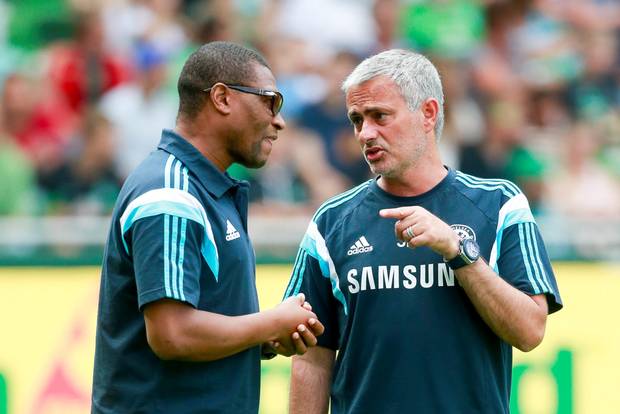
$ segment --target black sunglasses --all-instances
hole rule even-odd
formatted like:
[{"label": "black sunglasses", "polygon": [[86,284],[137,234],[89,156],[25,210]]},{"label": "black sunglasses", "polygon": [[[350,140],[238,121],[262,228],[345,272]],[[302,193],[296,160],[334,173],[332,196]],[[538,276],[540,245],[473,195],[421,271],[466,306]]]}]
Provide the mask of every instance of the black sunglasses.
[{"label": "black sunglasses", "polygon": [[[270,97],[271,99],[271,107],[272,115],[275,116],[279,113],[283,105],[284,100],[283,96],[280,92],[276,91],[269,90],[256,88],[240,85],[232,85],[221,83],[229,88],[235,90],[245,93],[248,93],[256,95]],[[211,88],[203,89],[204,92],[208,92],[214,87],[209,87]]]}]

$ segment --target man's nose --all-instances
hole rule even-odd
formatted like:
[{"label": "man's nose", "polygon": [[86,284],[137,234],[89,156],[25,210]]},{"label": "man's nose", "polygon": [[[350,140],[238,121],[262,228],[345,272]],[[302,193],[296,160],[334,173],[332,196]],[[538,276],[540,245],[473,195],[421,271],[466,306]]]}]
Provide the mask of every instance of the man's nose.
[{"label": "man's nose", "polygon": [[374,124],[364,121],[357,135],[359,140],[364,143],[370,140],[376,139],[378,135],[376,126]]},{"label": "man's nose", "polygon": [[281,113],[278,113],[277,115],[273,117],[272,122],[272,123],[277,130],[282,130],[286,127],[286,123]]}]

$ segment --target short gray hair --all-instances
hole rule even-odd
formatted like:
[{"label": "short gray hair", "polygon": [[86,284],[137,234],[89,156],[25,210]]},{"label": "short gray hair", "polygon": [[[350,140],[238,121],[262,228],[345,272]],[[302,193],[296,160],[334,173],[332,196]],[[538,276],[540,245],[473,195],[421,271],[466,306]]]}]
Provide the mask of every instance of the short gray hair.
[{"label": "short gray hair", "polygon": [[411,112],[417,110],[425,99],[432,98],[437,99],[439,107],[435,129],[436,141],[440,139],[444,123],[444,96],[440,77],[436,68],[425,56],[411,51],[400,49],[391,49],[370,57],[361,62],[343,82],[342,89],[345,93],[352,87],[379,76],[385,76],[393,80],[398,87]]}]

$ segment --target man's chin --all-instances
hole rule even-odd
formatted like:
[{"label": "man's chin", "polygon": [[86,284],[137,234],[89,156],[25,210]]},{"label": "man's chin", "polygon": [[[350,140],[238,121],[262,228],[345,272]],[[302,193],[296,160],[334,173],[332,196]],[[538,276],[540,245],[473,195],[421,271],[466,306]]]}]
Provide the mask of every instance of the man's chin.
[{"label": "man's chin", "polygon": [[262,167],[266,164],[267,160],[267,158],[263,159],[259,159],[248,161],[241,163],[244,167],[252,169],[257,169]]}]

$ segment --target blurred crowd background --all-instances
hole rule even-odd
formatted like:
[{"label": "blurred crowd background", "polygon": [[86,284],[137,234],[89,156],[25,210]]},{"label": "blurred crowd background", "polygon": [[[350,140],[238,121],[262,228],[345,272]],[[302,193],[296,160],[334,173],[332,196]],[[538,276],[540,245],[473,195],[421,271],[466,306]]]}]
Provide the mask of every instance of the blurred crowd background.
[{"label": "blurred crowd background", "polygon": [[[252,182],[252,220],[283,224],[291,217],[306,220],[323,200],[369,178],[369,172],[348,122],[340,83],[362,58],[389,48],[406,47],[427,54],[440,70],[446,95],[446,125],[440,144],[445,164],[477,176],[510,179],[523,189],[550,245],[552,258],[620,260],[620,2],[616,0],[134,0],[0,0],[0,211],[4,244],[9,247],[22,232],[40,233],[39,227],[23,225],[25,219],[69,218],[60,231],[70,233],[79,217],[107,219],[124,178],[158,144],[162,128],[173,128],[177,109],[176,80],[186,57],[200,45],[213,40],[237,41],[254,47],[268,58],[285,98],[283,113],[288,127],[280,135],[268,164],[258,171],[234,166],[230,174]],[[280,233],[267,231],[266,238]]]}]

